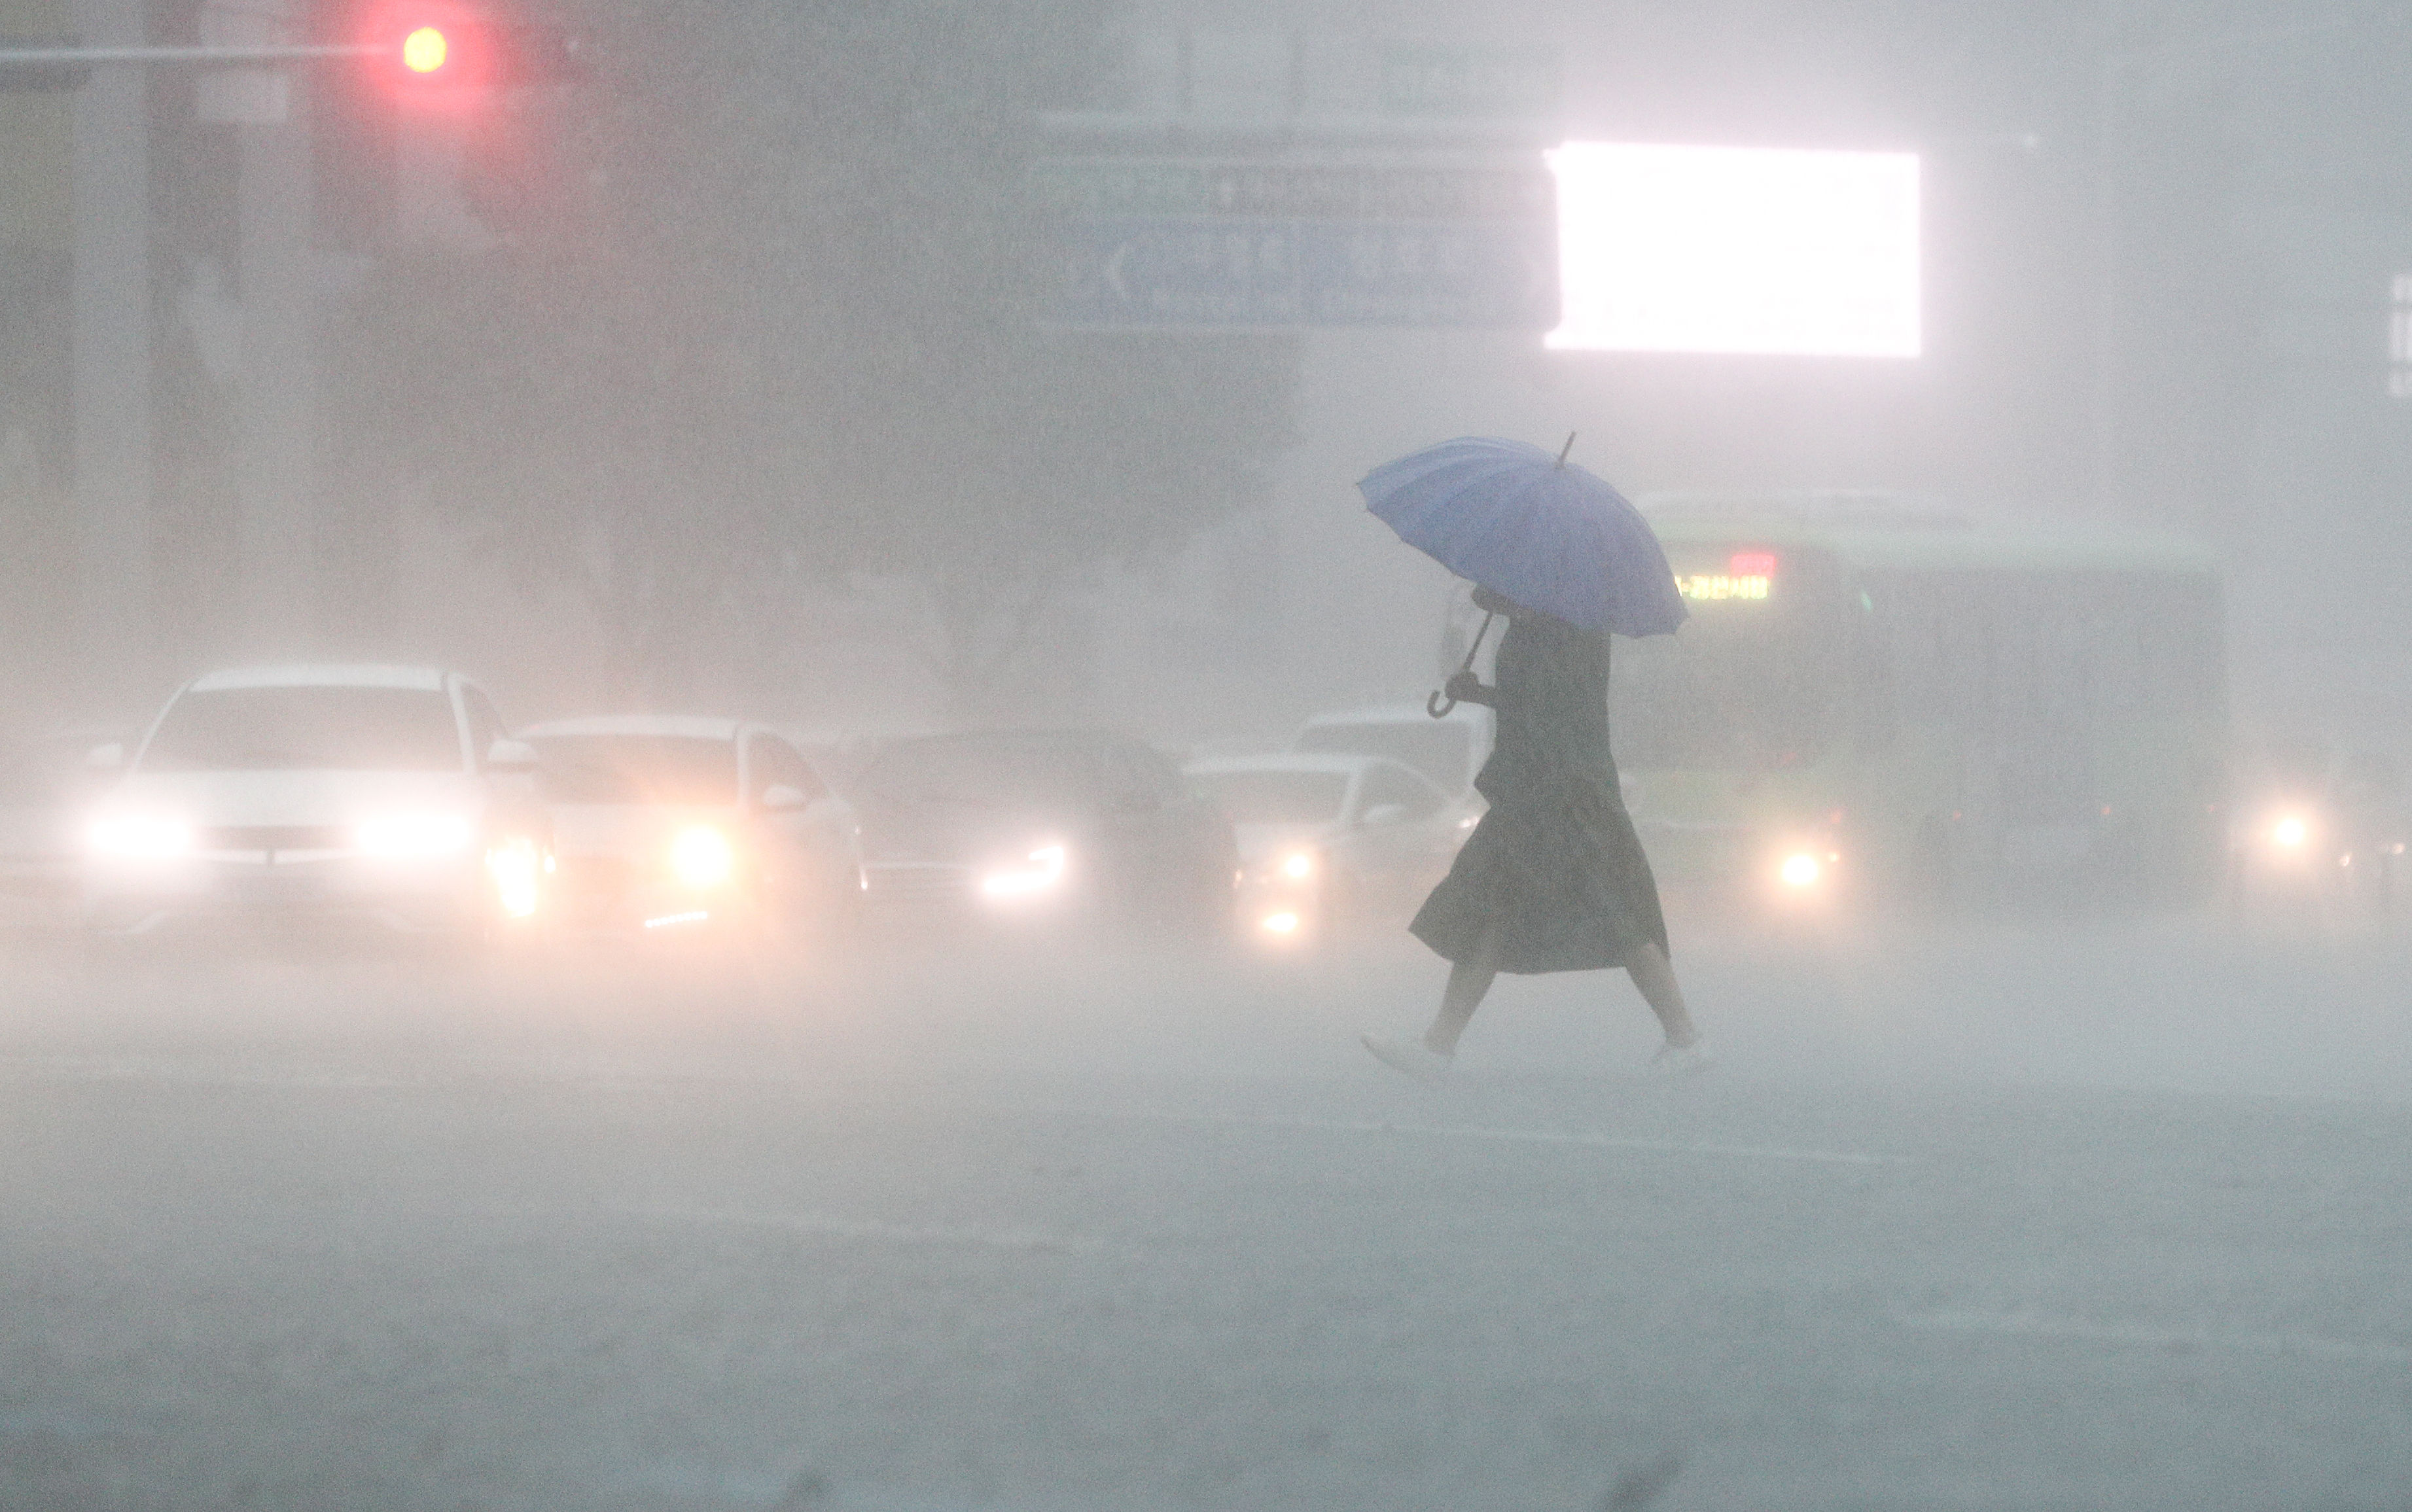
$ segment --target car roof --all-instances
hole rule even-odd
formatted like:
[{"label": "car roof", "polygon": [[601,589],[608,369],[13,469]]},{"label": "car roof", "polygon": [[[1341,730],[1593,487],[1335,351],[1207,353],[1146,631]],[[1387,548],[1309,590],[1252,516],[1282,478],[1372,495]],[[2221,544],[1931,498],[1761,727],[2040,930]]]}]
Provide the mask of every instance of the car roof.
[{"label": "car roof", "polygon": [[624,735],[734,741],[744,727],[743,722],[732,718],[711,716],[648,714],[583,717],[545,722],[523,727],[519,733],[522,739],[536,740],[559,737]]},{"label": "car roof", "polygon": [[199,692],[272,687],[326,687],[392,688],[440,691],[445,687],[448,673],[435,668],[370,664],[282,664],[222,669],[204,674],[187,684],[187,691]]},{"label": "car roof", "polygon": [[1393,768],[1430,786],[1430,780],[1410,767],[1389,757],[1359,754],[1283,752],[1243,756],[1203,758],[1184,764],[1184,771],[1197,776],[1246,772],[1303,772],[1350,776],[1377,768]]},{"label": "car roof", "polygon": [[1014,727],[963,730],[905,736],[883,742],[883,748],[946,743],[993,747],[1041,747],[1146,749],[1145,742],[1118,730],[1104,727]]}]

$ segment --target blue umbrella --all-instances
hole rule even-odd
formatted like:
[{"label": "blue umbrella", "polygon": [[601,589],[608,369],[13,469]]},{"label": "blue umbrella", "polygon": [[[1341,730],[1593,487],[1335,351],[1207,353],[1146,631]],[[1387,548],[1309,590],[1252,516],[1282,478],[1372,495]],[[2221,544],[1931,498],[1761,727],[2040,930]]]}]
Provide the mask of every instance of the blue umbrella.
[{"label": "blue umbrella", "polygon": [[1688,615],[1661,548],[1646,519],[1609,483],[1537,447],[1507,439],[1468,437],[1449,441],[1380,466],[1358,483],[1369,507],[1405,540],[1457,574],[1519,603],[1588,629],[1635,637],[1672,633]]}]

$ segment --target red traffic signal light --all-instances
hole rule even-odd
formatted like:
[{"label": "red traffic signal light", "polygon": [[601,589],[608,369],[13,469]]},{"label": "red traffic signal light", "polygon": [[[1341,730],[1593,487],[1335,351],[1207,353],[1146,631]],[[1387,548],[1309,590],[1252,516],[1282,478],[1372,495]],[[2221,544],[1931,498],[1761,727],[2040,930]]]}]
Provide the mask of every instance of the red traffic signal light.
[{"label": "red traffic signal light", "polygon": [[488,13],[445,0],[397,0],[375,12],[366,31],[372,60],[397,101],[439,108],[475,108],[495,89],[579,79],[577,38],[556,27],[498,20]]},{"label": "red traffic signal light", "polygon": [[450,58],[450,47],[446,31],[434,24],[423,24],[405,34],[401,44],[401,62],[405,71],[423,76],[437,73],[447,66]]}]

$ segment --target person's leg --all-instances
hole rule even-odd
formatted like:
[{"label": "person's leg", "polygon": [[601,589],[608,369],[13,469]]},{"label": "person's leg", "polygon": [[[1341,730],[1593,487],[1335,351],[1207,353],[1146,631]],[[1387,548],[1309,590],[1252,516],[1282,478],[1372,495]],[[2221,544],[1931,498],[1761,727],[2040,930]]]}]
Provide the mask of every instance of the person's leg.
[{"label": "person's leg", "polygon": [[1453,1056],[1465,1027],[1494,980],[1496,973],[1492,967],[1475,962],[1462,962],[1453,964],[1436,1018],[1422,1038],[1425,1046],[1441,1056]]},{"label": "person's leg", "polygon": [[1630,977],[1660,1021],[1668,1045],[1680,1049],[1698,1043],[1699,1035],[1689,1015],[1682,990],[1665,952],[1654,941],[1632,951],[1625,963]]}]

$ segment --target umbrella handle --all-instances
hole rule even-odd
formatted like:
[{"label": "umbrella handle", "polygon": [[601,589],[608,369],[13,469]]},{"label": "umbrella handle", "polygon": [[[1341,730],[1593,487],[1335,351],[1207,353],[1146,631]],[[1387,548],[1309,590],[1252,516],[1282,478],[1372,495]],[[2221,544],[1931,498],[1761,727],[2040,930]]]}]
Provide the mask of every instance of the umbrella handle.
[{"label": "umbrella handle", "polygon": [[[1435,719],[1444,718],[1458,706],[1459,700],[1446,697],[1442,691],[1435,690],[1428,695],[1425,707],[1429,717]],[[1489,629],[1496,614],[1487,610],[1485,618],[1461,666],[1460,671],[1470,671]]]}]

